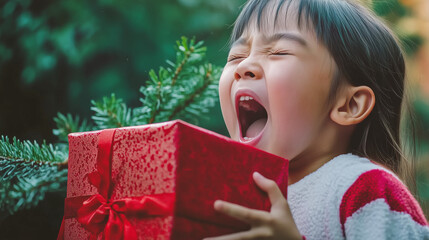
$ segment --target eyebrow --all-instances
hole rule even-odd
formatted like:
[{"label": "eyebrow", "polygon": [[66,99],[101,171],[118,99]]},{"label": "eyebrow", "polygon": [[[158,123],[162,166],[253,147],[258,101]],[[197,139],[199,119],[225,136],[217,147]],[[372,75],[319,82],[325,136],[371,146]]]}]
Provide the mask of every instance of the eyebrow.
[{"label": "eyebrow", "polygon": [[[296,42],[305,47],[309,46],[308,45],[306,41],[303,38],[296,34],[287,32],[285,33],[277,33],[270,36],[264,38],[263,41],[266,45],[267,44],[281,40],[285,40],[292,41]],[[250,39],[241,37],[231,45],[231,48],[237,45],[247,45],[249,44],[249,40]]]},{"label": "eyebrow", "polygon": [[307,47],[307,43],[303,38],[296,34],[287,32],[285,33],[277,33],[266,38],[264,40],[265,43],[270,43],[275,42],[281,40],[287,40],[296,42],[305,47]]},{"label": "eyebrow", "polygon": [[248,38],[246,38],[240,37],[240,38],[231,44],[231,48],[238,45],[248,45],[249,43],[249,42]]}]

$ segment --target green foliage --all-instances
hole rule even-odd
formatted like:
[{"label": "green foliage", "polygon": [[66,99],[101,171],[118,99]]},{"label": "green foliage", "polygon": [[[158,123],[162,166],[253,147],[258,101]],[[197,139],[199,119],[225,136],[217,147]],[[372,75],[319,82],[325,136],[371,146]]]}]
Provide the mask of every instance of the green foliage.
[{"label": "green foliage", "polygon": [[68,142],[68,134],[74,132],[79,132],[90,131],[92,128],[87,122],[84,118],[81,123],[79,116],[74,117],[70,114],[65,115],[61,113],[57,113],[57,117],[54,117],[54,121],[58,128],[53,130],[53,134],[57,136],[61,142]]},{"label": "green foliage", "polygon": [[[214,107],[218,98],[218,81],[221,73],[220,68],[213,67],[211,64],[207,64],[194,69],[195,73],[194,77],[190,78],[186,81],[183,81],[182,86],[178,87],[177,93],[172,94],[173,98],[171,98],[169,102],[166,103],[165,108],[167,110],[164,115],[168,121],[169,120],[180,118],[198,125],[198,119],[204,117],[208,113],[210,108]],[[193,80],[198,77],[200,79]]]},{"label": "green foliage", "polygon": [[415,54],[422,45],[423,43],[423,37],[416,34],[411,33],[403,34],[404,30],[399,28],[399,22],[402,18],[412,16],[412,10],[405,6],[398,0],[384,0],[382,1],[373,1],[372,6],[373,10],[377,15],[382,17],[387,20],[390,25],[399,37],[402,44],[407,55],[411,56]]},{"label": "green foliage", "polygon": [[422,171],[417,171],[417,177],[416,175],[417,181],[417,189],[419,197],[423,200],[428,201],[429,199],[429,178],[427,174],[426,174]]},{"label": "green foliage", "polygon": [[[139,92],[134,90],[144,84],[140,81],[148,74],[150,69],[158,68],[159,64],[168,56],[174,56],[175,52],[171,47],[171,43],[182,35],[195,36],[199,39],[206,39],[206,44],[212,51],[207,53],[212,62],[219,65],[225,63],[226,51],[220,51],[228,40],[229,31],[225,31],[233,21],[239,5],[244,4],[244,0],[225,0],[209,1],[199,0],[117,1],[95,0],[38,1],[34,0],[5,0],[0,3],[0,68],[14,65],[13,71],[1,73],[0,78],[10,79],[25,87],[40,85],[61,81],[66,90],[62,95],[68,112],[79,112],[81,116],[89,117],[92,113],[85,106],[93,99],[101,99],[115,89],[116,97],[133,106],[139,103]],[[56,112],[58,107],[53,106],[51,112]],[[217,121],[222,124],[221,117]]]},{"label": "green foliage", "polygon": [[30,161],[43,161],[51,163],[56,163],[65,161],[67,155],[51,144],[46,144],[44,141],[40,146],[37,142],[25,141],[21,141],[14,138],[11,144],[7,136],[1,136],[0,141],[0,156],[9,159],[24,159]]},{"label": "green foliage", "polygon": [[0,185],[0,221],[8,216],[13,214],[20,210],[29,209],[38,205],[39,202],[43,200],[48,192],[65,192],[67,179],[67,169],[59,169],[59,167],[48,163],[33,161],[17,160],[13,160],[0,157],[0,176],[1,180]]},{"label": "green foliage", "polygon": [[124,103],[122,99],[117,99],[115,94],[111,94],[110,98],[108,97],[103,97],[103,100],[99,102],[92,101],[92,105],[91,109],[96,113],[92,118],[96,124],[98,129],[115,128],[127,126],[131,126],[133,122],[132,120],[131,109],[127,108],[126,104]]},{"label": "green foliage", "polygon": [[424,41],[423,37],[419,35],[415,34],[407,34],[409,35],[401,36],[400,35],[400,40],[405,51],[408,56],[413,56],[420,48],[423,45]]},{"label": "green foliage", "polygon": [[428,108],[429,110],[429,104],[421,99],[418,99],[414,101],[414,106],[413,104],[415,114],[417,119],[419,120],[417,123],[417,130],[416,132],[418,140],[418,148],[420,152],[421,155],[425,155],[428,156],[429,154],[429,113]]},{"label": "green foliage", "polygon": [[400,18],[411,14],[411,11],[399,2],[399,0],[386,0],[378,1],[380,0],[376,0],[374,1],[373,2],[373,8],[376,14],[387,19],[392,22],[397,20]]},{"label": "green foliage", "polygon": [[149,72],[149,79],[144,86],[139,89],[143,96],[140,100],[143,106],[134,108],[129,108],[123,100],[117,98],[114,93],[109,97],[105,97],[100,101],[92,101],[92,105],[91,109],[95,114],[91,117],[96,126],[91,129],[87,124],[87,121],[83,120],[80,124],[79,118],[74,118],[69,114],[65,116],[59,113],[55,121],[58,127],[53,132],[62,140],[66,139],[67,134],[72,132],[140,125],[157,122],[161,122],[176,119],[181,119],[196,124],[211,109],[215,106],[218,100],[218,94],[217,87],[221,72],[221,68],[205,62],[205,55],[207,50],[202,41],[196,43],[194,39],[183,37],[176,43],[176,57],[175,61],[167,61],[168,67],[160,67],[157,74],[154,69]]},{"label": "green foliage", "polygon": [[194,38],[188,42],[188,38],[182,37],[181,41],[177,41],[177,48],[176,62],[166,61],[170,66],[166,68],[160,67],[158,74],[153,70],[149,72],[150,79],[145,86],[141,87],[140,91],[145,97],[140,99],[144,106],[139,110],[142,123],[149,123],[166,121],[178,118],[191,122],[196,123],[203,113],[207,113],[210,108],[214,107],[218,97],[217,86],[221,71],[219,67],[214,67],[210,64],[202,62],[207,48],[202,47],[203,42],[195,43]]},{"label": "green foliage", "polygon": [[61,192],[65,191],[67,178],[67,169],[64,169],[63,163],[67,157],[67,154],[50,144],[44,143],[40,145],[36,142],[24,141],[19,141],[15,137],[11,143],[7,137],[1,136],[0,142],[0,221],[20,210],[28,209],[37,205],[45,196],[49,192]]}]

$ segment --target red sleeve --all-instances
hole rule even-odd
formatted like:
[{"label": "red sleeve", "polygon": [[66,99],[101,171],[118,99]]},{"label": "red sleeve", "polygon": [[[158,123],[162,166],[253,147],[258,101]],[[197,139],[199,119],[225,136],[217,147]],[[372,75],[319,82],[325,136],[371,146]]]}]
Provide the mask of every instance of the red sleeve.
[{"label": "red sleeve", "polygon": [[376,169],[363,173],[351,186],[344,195],[340,207],[340,220],[344,233],[344,225],[348,217],[367,204],[377,199],[384,199],[389,206],[391,211],[394,211],[409,214],[415,222],[419,223],[420,225],[427,226],[428,224],[420,206],[404,184],[391,174],[385,171]]}]

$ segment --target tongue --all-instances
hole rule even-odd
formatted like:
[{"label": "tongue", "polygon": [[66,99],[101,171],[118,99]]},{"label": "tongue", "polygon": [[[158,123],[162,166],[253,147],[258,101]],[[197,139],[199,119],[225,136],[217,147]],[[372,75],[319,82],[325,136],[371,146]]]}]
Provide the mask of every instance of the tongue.
[{"label": "tongue", "polygon": [[267,120],[267,118],[263,118],[259,119],[250,125],[246,132],[246,137],[251,138],[253,138],[257,136],[263,129],[266,124]]}]

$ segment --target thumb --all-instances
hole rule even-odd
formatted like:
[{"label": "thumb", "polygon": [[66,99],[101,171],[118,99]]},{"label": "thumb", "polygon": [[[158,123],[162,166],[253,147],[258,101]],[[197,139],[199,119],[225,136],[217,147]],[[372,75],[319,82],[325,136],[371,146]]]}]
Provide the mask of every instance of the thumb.
[{"label": "thumb", "polygon": [[285,204],[287,205],[286,199],[285,199],[276,182],[267,178],[266,178],[259,173],[258,172],[254,172],[253,174],[253,178],[255,182],[258,186],[260,188],[267,193],[271,203],[272,207],[273,208],[277,206],[282,206],[283,208]]}]

